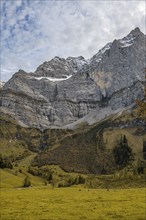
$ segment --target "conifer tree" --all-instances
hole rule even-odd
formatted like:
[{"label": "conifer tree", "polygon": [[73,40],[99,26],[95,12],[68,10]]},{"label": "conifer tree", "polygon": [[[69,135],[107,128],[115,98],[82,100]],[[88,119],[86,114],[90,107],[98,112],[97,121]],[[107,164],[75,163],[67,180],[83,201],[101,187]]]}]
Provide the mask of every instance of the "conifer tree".
[{"label": "conifer tree", "polygon": [[119,166],[117,167],[122,168],[126,166],[134,159],[134,155],[132,151],[132,148],[129,146],[128,141],[125,135],[123,137],[122,135],[119,141],[117,141],[117,143],[113,149],[113,154],[115,161],[115,163]]}]

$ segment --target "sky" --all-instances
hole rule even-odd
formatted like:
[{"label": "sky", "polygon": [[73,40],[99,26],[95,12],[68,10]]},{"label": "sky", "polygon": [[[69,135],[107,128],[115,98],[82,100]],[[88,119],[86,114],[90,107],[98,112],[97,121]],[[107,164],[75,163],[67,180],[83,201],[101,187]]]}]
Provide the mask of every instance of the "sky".
[{"label": "sky", "polygon": [[142,32],[146,34],[146,16],[145,14],[146,4],[145,0],[95,0],[16,0],[1,0],[0,11],[0,17],[1,21],[0,30],[1,34],[0,45],[0,60],[1,80],[6,82],[14,73],[20,69],[29,72],[35,71],[38,66],[44,62],[49,60],[56,56],[66,58],[69,56],[83,56],[88,59],[98,52],[105,44],[111,42],[115,39],[119,39],[127,35],[134,28],[139,27]]}]

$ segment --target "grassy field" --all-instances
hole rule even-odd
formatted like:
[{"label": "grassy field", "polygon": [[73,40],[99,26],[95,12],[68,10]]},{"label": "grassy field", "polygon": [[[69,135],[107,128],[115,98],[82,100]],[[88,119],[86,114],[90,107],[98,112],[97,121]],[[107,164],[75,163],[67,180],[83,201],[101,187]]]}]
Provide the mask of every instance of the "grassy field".
[{"label": "grassy field", "polygon": [[115,189],[107,191],[106,189],[98,189],[74,188],[61,188],[49,189],[47,185],[46,187],[35,188],[35,187],[24,189],[20,188],[16,189],[1,189],[1,220],[112,220],[110,219],[119,220],[142,220],[146,219],[146,214],[145,210],[146,206],[146,202],[145,198],[146,194],[146,189],[142,188],[132,189]]},{"label": "grassy field", "polygon": [[[38,176],[34,176],[27,172],[27,168],[23,166],[25,161],[22,160],[21,166],[13,169],[0,169],[0,179],[1,177],[0,186],[0,220],[113,220],[146,220],[146,214],[145,210],[146,206],[146,191],[144,177],[125,179],[125,177],[115,178],[111,176],[101,176],[89,175],[85,176],[87,183],[83,185],[75,185],[71,187],[57,188],[52,188],[50,184],[45,186],[45,179]],[[78,174],[72,173],[66,173],[57,166],[53,165],[48,167],[53,171],[53,177],[58,184],[59,178],[65,180],[70,177],[74,177]],[[33,187],[27,188],[22,188],[26,175],[30,180]],[[28,156],[27,160],[29,161],[32,157]],[[109,191],[105,189],[107,185],[109,187]],[[94,189],[92,189],[90,184],[91,182]],[[18,170],[21,169],[21,172]]]}]

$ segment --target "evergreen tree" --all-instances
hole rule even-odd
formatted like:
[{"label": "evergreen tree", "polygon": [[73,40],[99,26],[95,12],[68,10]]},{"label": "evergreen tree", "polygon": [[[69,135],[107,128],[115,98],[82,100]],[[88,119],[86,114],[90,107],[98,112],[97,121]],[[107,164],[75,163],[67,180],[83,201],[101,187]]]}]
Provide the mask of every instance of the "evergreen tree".
[{"label": "evergreen tree", "polygon": [[146,161],[146,140],[144,140],[143,143],[143,159],[145,159]]},{"label": "evergreen tree", "polygon": [[122,135],[119,141],[117,141],[117,143],[113,149],[113,151],[112,151],[115,161],[115,163],[120,167],[118,168],[122,168],[128,165],[134,158],[134,156],[131,148],[128,143],[128,141],[125,135],[123,137]]},{"label": "evergreen tree", "polygon": [[3,168],[1,169],[6,168],[13,169],[13,166],[9,158],[5,157],[3,157],[0,153],[0,168]]}]

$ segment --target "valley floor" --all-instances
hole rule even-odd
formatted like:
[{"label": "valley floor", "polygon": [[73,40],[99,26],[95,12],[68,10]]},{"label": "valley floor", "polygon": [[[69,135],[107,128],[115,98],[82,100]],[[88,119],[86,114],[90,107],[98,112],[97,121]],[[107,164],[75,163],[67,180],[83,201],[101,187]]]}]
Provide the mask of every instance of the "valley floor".
[{"label": "valley floor", "polygon": [[58,188],[51,189],[47,186],[41,187],[23,188],[11,189],[5,188],[1,189],[1,210],[0,208],[1,213],[0,220],[113,220],[142,220],[146,219],[146,188],[120,189],[111,189],[108,191],[105,189],[89,189],[80,187]]}]

